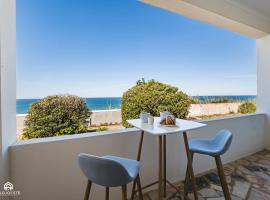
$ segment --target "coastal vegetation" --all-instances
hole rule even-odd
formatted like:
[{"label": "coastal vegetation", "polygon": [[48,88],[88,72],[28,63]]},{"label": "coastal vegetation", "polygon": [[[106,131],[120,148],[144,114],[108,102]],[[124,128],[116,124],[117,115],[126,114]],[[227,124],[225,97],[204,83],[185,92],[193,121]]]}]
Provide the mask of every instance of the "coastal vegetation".
[{"label": "coastal vegetation", "polygon": [[226,117],[239,115],[239,113],[229,112],[231,113],[221,114],[205,115],[198,116],[194,117],[192,117],[188,120],[201,120],[215,118],[221,118]]},{"label": "coastal vegetation", "polygon": [[28,114],[25,120],[25,127],[23,131],[23,139],[39,138],[44,137],[82,133],[87,131],[87,127],[86,120],[90,117],[91,113],[84,100],[78,96],[70,95],[56,95],[52,96],[49,96],[37,102],[31,104]]},{"label": "coastal vegetation", "polygon": [[202,104],[217,103],[230,103],[241,102],[245,102],[245,100],[239,99],[233,99],[224,97],[220,97],[210,98],[206,96],[205,98],[201,99],[200,99],[196,97],[192,97],[192,104]]},{"label": "coastal vegetation", "polygon": [[[144,79],[137,81],[136,85],[128,90],[123,95],[121,104],[121,98],[117,99],[121,105],[121,110],[117,111],[113,111],[114,115],[108,118],[103,116],[108,115],[103,111],[104,115],[99,115],[102,119],[94,117],[89,121],[89,118],[92,114],[85,99],[72,95],[57,95],[49,96],[43,99],[35,100],[31,105],[27,114],[24,118],[22,127],[19,132],[18,139],[26,139],[66,135],[88,132],[97,132],[128,127],[130,127],[126,121],[128,119],[139,118],[140,112],[148,112],[154,116],[159,116],[160,111],[169,111],[178,118],[184,118],[192,120],[206,119],[250,113],[256,112],[256,101],[231,99],[210,96],[210,98],[195,97],[190,97],[176,87],[154,80],[145,81]],[[212,103],[217,104],[213,106],[220,106],[216,112],[212,112]],[[202,109],[198,116],[197,109]],[[105,99],[102,99],[103,102],[109,102]],[[197,106],[196,108],[196,104],[202,104]],[[231,103],[229,106],[227,103]],[[194,105],[196,109],[194,110]]]},{"label": "coastal vegetation", "polygon": [[121,109],[122,115],[122,125],[125,127],[130,127],[126,120],[130,119],[139,118],[140,112],[149,112],[153,116],[159,116],[160,111],[169,111],[178,118],[186,118],[190,105],[192,101],[188,95],[181,91],[176,87],[163,83],[153,80],[146,81],[144,79],[137,81],[136,85],[123,93],[122,100],[122,105]]},{"label": "coastal vegetation", "polygon": [[239,106],[238,111],[239,113],[244,114],[252,113],[256,112],[256,106],[255,102],[251,101],[247,101],[243,103]]},{"label": "coastal vegetation", "polygon": [[98,132],[105,131],[109,130],[109,128],[105,126],[101,126],[97,128],[96,131]]},{"label": "coastal vegetation", "polygon": [[[199,105],[192,103],[189,108],[189,113],[186,118],[189,120],[198,120],[203,119],[218,118],[228,116],[233,116],[248,113],[255,112],[254,105],[256,105],[255,101],[248,101],[234,102],[227,104],[228,103],[223,103],[211,105],[211,103],[207,104],[203,104]],[[81,133],[80,131],[73,131],[69,128],[59,131],[56,133],[47,130],[50,126],[50,124],[56,124],[56,122],[52,122],[53,117],[49,123],[48,120],[45,124],[44,120],[44,116],[40,118],[39,112],[35,111],[33,115],[33,109],[31,109],[32,116],[24,115],[26,116],[17,116],[17,139],[28,139],[32,138],[53,136],[66,134]],[[108,130],[112,130],[124,128],[121,122],[121,109],[116,111],[101,111],[102,115],[98,112],[94,112],[91,116],[92,119],[89,122],[89,118],[87,118],[86,124],[81,121],[81,124],[86,125],[82,132],[96,132]],[[25,123],[26,119],[24,118],[28,118],[28,120],[36,121],[35,124],[30,126],[29,122]],[[40,130],[38,130],[45,126],[47,132],[46,134]],[[45,109],[49,111],[52,107],[48,108]],[[202,109],[199,113],[197,109]],[[215,112],[211,111],[214,107]],[[251,102],[253,106],[249,106]],[[42,122],[45,125],[40,125]],[[26,124],[29,124],[27,129]],[[38,125],[39,126],[35,128],[33,127]],[[194,111],[194,105],[196,109]],[[217,111],[217,106],[219,107]],[[239,109],[240,105],[242,107]],[[99,117],[96,116],[97,113]],[[245,102],[249,102],[248,104]],[[249,108],[252,107],[252,109]],[[66,118],[63,119],[66,120]]]}]

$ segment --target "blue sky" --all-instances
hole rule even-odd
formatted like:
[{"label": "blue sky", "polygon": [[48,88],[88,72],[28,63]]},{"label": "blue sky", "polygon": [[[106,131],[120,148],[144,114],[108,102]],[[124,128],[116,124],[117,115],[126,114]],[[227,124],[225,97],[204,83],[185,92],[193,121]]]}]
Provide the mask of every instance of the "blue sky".
[{"label": "blue sky", "polygon": [[256,41],[245,36],[194,20],[132,0],[24,0],[17,2],[17,98],[30,98],[43,97],[51,94],[68,93],[86,97],[98,97],[119,96],[139,79],[143,77],[147,79],[154,79],[177,86],[190,95],[223,95],[256,94]]}]

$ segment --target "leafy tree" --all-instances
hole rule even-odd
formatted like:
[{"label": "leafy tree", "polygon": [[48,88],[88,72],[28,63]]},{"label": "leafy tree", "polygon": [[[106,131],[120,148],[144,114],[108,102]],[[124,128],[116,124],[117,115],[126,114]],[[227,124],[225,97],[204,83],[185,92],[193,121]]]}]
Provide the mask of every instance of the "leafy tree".
[{"label": "leafy tree", "polygon": [[243,103],[239,106],[238,111],[238,112],[243,114],[252,113],[256,112],[256,106],[254,102],[248,101]]},{"label": "leafy tree", "polygon": [[122,97],[122,105],[121,109],[122,113],[122,124],[126,127],[130,127],[126,120],[130,119],[139,118],[140,113],[144,111],[149,113],[154,116],[159,116],[160,111],[170,111],[174,115],[179,118],[185,118],[188,114],[188,110],[191,103],[191,98],[183,92],[178,90],[178,88],[170,85],[159,82],[154,80],[146,81],[143,79],[138,81],[137,81],[136,85],[125,92]]},{"label": "leafy tree", "polygon": [[62,135],[81,133],[87,131],[86,119],[90,117],[91,113],[83,99],[77,96],[71,95],[56,95],[52,96],[49,96],[43,99],[38,102],[33,103],[30,107],[28,114],[25,121],[25,126],[23,134],[23,138],[26,139],[46,137]]}]

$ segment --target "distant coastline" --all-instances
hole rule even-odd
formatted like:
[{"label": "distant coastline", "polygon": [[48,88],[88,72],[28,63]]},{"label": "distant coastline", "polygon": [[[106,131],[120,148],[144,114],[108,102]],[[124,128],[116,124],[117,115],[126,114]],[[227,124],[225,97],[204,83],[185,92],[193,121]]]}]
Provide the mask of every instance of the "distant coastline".
[{"label": "distant coastline", "polygon": [[[84,98],[88,107],[92,110],[105,110],[120,109],[122,100],[121,97],[97,97],[93,98]],[[226,95],[224,96],[191,96],[195,99],[199,99],[201,101],[207,100],[224,99],[228,99],[234,101],[239,101],[252,100],[256,99],[256,95]],[[31,104],[40,100],[41,99],[17,99],[16,102],[17,114],[26,114]]]}]

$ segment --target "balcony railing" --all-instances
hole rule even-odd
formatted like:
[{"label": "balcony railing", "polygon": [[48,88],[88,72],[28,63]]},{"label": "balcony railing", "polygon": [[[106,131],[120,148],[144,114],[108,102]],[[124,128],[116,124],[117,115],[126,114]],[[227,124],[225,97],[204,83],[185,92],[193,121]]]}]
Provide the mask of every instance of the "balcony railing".
[{"label": "balcony railing", "polygon": [[[120,130],[92,133],[36,139],[24,141],[18,141],[10,147],[10,157],[11,163],[10,174],[12,175],[11,180],[15,187],[22,191],[22,199],[79,199],[83,197],[84,189],[86,181],[78,166],[76,157],[78,153],[82,152],[99,155],[111,154],[131,158],[135,158],[139,139],[138,129],[132,128]],[[251,114],[233,117],[228,117],[221,119],[203,120],[208,126],[201,129],[190,132],[189,137],[196,138],[211,137],[219,130],[225,128],[229,129],[234,135],[233,143],[230,149],[222,158],[225,164],[257,152],[263,150],[265,146],[265,114]],[[186,159],[183,141],[179,134],[175,134],[167,137],[167,176],[171,182],[175,182],[183,180],[185,173]],[[146,134],[142,151],[142,155],[141,162],[142,166],[141,171],[142,183],[147,184],[156,180],[157,174],[157,142],[156,138]],[[194,160],[194,169],[196,174],[204,172],[215,167],[215,163],[212,159],[205,156],[196,156]],[[92,199],[103,199],[104,192],[102,187],[95,186],[92,195]],[[120,199],[120,194],[118,190],[112,190],[111,199]]]}]

